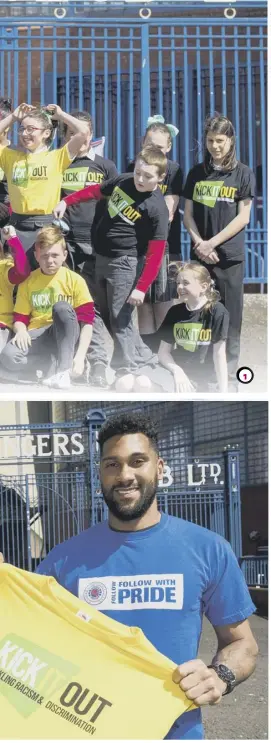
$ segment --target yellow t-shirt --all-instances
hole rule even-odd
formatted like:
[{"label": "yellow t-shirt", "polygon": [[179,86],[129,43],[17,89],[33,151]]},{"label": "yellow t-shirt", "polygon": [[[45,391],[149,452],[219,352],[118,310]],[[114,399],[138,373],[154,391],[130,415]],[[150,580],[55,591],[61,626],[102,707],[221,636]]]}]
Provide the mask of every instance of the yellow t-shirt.
[{"label": "yellow t-shirt", "polygon": [[14,263],[12,258],[8,257],[0,261],[0,324],[5,325],[11,329],[13,325],[13,295],[14,285],[9,282],[8,275],[9,270],[13,267]]},{"label": "yellow t-shirt", "polygon": [[0,150],[0,165],[6,176],[11,207],[14,212],[21,214],[51,214],[54,208],[59,201],[62,182],[62,174],[74,159],[69,156],[67,145],[60,149],[35,153],[27,153],[6,147]]},{"label": "yellow t-shirt", "polygon": [[[4,172],[1,166],[0,169],[0,183],[4,180],[5,176]],[[5,148],[0,143],[0,158],[2,153]]]},{"label": "yellow t-shirt", "polygon": [[27,279],[19,286],[14,311],[17,313],[30,316],[29,330],[46,326],[52,324],[52,308],[55,303],[59,301],[67,301],[74,309],[88,303],[93,301],[84,278],[67,268],[63,266],[53,275],[47,275],[42,273],[40,268],[33,271]]},{"label": "yellow t-shirt", "polygon": [[5,739],[77,739],[122,740],[163,739],[176,718],[193,706],[191,702],[172,680],[174,663],[158,652],[138,628],[128,627],[107,617],[68,592],[52,578],[28,573],[6,564],[0,566],[0,703],[1,737]]}]

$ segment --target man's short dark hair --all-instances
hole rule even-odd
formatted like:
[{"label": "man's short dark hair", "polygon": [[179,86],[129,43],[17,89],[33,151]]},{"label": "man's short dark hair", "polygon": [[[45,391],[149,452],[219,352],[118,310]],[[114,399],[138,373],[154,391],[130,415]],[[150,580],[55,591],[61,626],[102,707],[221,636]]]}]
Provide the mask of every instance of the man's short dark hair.
[{"label": "man's short dark hair", "polygon": [[129,413],[117,414],[107,419],[100,429],[98,436],[98,440],[101,452],[106,441],[117,435],[124,435],[136,433],[143,433],[149,440],[153,449],[158,453],[159,449],[158,436],[158,423],[143,413],[135,412],[133,413]]}]

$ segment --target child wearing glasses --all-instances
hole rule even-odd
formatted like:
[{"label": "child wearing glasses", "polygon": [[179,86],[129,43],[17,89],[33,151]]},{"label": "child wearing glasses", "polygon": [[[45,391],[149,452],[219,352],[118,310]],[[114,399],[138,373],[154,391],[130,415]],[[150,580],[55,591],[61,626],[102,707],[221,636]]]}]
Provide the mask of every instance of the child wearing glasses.
[{"label": "child wearing glasses", "polygon": [[[41,227],[51,224],[53,206],[59,200],[62,182],[62,175],[79,151],[88,134],[86,123],[63,112],[59,106],[51,105],[39,109],[23,103],[3,119],[0,119],[0,139],[3,132],[14,123],[19,124],[19,148],[13,149],[6,147],[0,151],[0,166],[6,177],[12,213],[11,224],[16,227],[16,231],[26,253],[30,251],[28,256],[32,269],[37,266],[34,256],[34,246],[36,234]],[[50,149],[54,136],[54,126],[52,118],[57,122],[62,122],[70,127],[74,133],[69,142],[59,149]]]}]

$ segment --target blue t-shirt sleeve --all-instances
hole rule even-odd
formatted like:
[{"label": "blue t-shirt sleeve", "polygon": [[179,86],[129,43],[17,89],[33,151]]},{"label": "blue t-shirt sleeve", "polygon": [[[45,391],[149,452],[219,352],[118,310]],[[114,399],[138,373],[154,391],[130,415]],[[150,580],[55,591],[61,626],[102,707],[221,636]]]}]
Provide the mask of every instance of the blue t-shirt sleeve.
[{"label": "blue t-shirt sleeve", "polygon": [[251,599],[250,594],[243,575],[237,560],[229,543],[222,539],[213,544],[212,552],[209,556],[209,571],[210,569],[208,584],[203,595],[203,609],[204,613],[212,625],[216,626],[230,624],[247,619],[256,609]]}]

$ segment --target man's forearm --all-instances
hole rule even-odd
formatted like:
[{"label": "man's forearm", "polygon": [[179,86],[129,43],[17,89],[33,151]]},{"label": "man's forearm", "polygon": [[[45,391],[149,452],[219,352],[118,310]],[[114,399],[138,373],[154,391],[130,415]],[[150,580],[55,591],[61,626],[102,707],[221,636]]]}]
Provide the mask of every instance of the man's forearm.
[{"label": "man's forearm", "polygon": [[256,663],[256,659],[258,652],[258,648],[256,643],[248,642],[245,640],[237,640],[223,648],[218,650],[211,663],[219,663],[227,665],[232,670],[236,677],[237,684],[247,679],[254,671]]}]

